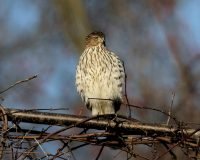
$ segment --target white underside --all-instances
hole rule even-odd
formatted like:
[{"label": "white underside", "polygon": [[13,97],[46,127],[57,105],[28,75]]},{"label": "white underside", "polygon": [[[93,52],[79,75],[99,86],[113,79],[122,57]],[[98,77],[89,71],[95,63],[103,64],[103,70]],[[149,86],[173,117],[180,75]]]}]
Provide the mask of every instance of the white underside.
[{"label": "white underside", "polygon": [[[79,65],[77,66],[76,81],[77,89],[85,103],[89,102],[91,107],[90,110],[92,110],[92,115],[113,114],[115,113],[115,108],[114,108],[112,100],[117,98],[122,100],[122,86],[119,86],[119,84],[124,84],[124,76],[125,78],[124,72],[120,72],[120,70],[123,67],[119,68],[118,66],[123,64],[119,61],[118,57],[111,52],[108,52],[106,56],[116,62],[115,67],[113,64],[105,62],[105,57],[104,57],[100,55],[95,55],[94,57],[95,52],[87,57],[87,61],[86,63],[86,58],[84,58],[84,52],[80,59]],[[94,58],[98,57],[99,63],[98,61],[97,63],[95,59],[92,58]],[[115,78],[118,77],[121,76],[121,78],[117,79]],[[89,63],[91,61],[94,63]],[[89,51],[84,51],[87,52]],[[90,53],[85,53],[88,54]],[[80,64],[81,61],[81,66]],[[107,99],[109,100],[104,100]]]}]

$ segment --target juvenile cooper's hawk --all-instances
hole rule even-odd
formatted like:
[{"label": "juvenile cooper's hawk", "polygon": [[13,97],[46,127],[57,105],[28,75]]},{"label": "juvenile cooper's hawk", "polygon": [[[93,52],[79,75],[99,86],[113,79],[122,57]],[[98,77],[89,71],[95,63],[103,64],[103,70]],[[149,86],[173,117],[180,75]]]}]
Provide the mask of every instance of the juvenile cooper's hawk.
[{"label": "juvenile cooper's hawk", "polygon": [[125,78],[124,68],[122,63],[117,55],[107,49],[105,45],[105,35],[101,32],[93,32],[86,37],[86,45],[85,49],[80,58],[79,63],[77,67],[76,74],[76,82],[77,90],[81,96],[82,100],[84,101],[86,106],[92,111],[92,115],[115,114],[119,110],[122,100],[122,91]]}]

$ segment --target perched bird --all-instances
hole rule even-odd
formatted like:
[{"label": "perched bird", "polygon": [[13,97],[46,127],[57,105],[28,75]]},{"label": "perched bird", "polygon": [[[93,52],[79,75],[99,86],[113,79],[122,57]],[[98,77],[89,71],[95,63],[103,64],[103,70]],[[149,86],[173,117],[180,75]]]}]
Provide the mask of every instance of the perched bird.
[{"label": "perched bird", "polygon": [[120,108],[121,103],[123,95],[122,96],[123,85],[125,80],[125,76],[124,67],[122,62],[117,55],[107,49],[105,43],[105,35],[101,32],[93,32],[87,36],[85,40],[86,44],[85,49],[80,58],[79,62],[77,66],[76,75],[76,82],[77,90],[88,109],[92,111],[92,116],[98,115],[111,114],[115,114]]}]

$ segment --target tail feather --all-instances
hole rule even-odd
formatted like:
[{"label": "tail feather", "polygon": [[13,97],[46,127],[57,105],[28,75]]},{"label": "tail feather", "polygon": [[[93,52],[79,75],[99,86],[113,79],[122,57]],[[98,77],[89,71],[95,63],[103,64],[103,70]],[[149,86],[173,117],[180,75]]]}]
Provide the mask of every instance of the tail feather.
[{"label": "tail feather", "polygon": [[92,114],[93,116],[98,115],[113,114],[115,114],[120,108],[121,103],[121,99],[119,98],[114,99],[113,101],[107,100],[97,100],[89,101],[91,102],[87,104],[88,108],[92,110]]}]

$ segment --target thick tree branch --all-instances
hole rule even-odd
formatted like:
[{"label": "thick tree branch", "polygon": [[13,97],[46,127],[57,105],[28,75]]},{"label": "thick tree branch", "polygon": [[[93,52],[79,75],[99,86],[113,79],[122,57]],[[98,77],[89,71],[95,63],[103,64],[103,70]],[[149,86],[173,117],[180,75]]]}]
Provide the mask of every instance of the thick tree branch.
[{"label": "thick tree branch", "polygon": [[54,113],[42,112],[32,111],[34,110],[5,109],[9,121],[26,122],[40,124],[57,125],[62,126],[66,126],[74,124],[76,127],[92,129],[105,130],[108,128],[120,131],[122,133],[134,135],[147,135],[145,136],[157,135],[174,136],[180,134],[184,134],[184,136],[188,136],[191,138],[199,138],[200,136],[200,131],[196,129],[188,128],[183,128],[158,124],[151,124],[143,123],[129,119],[124,120],[122,116],[118,116],[116,121],[109,118],[106,118],[106,116],[100,116],[94,117],[90,120],[83,123],[79,123],[87,119],[89,117],[72,115]]},{"label": "thick tree branch", "polygon": [[[36,110],[28,110],[12,109],[6,108],[1,106],[1,119],[2,127],[0,127],[2,131],[1,133],[5,135],[9,141],[13,142],[15,141],[22,145],[23,141],[31,142],[32,145],[28,148],[23,151],[18,157],[23,159],[29,156],[38,148],[42,150],[45,157],[56,157],[63,154],[62,151],[58,151],[58,154],[54,155],[49,155],[43,150],[42,145],[43,143],[47,143],[50,141],[60,141],[64,144],[61,150],[68,146],[71,141],[75,141],[85,143],[82,145],[89,144],[110,147],[119,149],[126,152],[131,156],[135,155],[134,150],[131,148],[135,145],[140,144],[151,146],[154,144],[162,144],[167,146],[167,150],[159,156],[162,156],[168,153],[173,154],[172,150],[176,147],[180,147],[188,151],[195,152],[199,153],[199,145],[200,129],[191,128],[187,128],[182,125],[178,124],[171,126],[165,124],[161,124],[143,123],[138,121],[134,119],[119,115],[109,115],[90,117],[53,113],[44,112],[40,112]],[[59,126],[62,126],[62,128],[51,133],[47,129],[43,131],[34,130],[30,129],[26,129],[19,123],[22,122]],[[84,129],[83,132],[76,134],[61,134],[61,133],[75,127]],[[7,126],[8,121],[13,122],[17,128],[13,127],[6,129],[2,126]],[[97,129],[95,130],[87,131],[91,129]],[[196,154],[195,157],[197,157],[200,155]],[[140,155],[135,156],[137,157]]]}]

